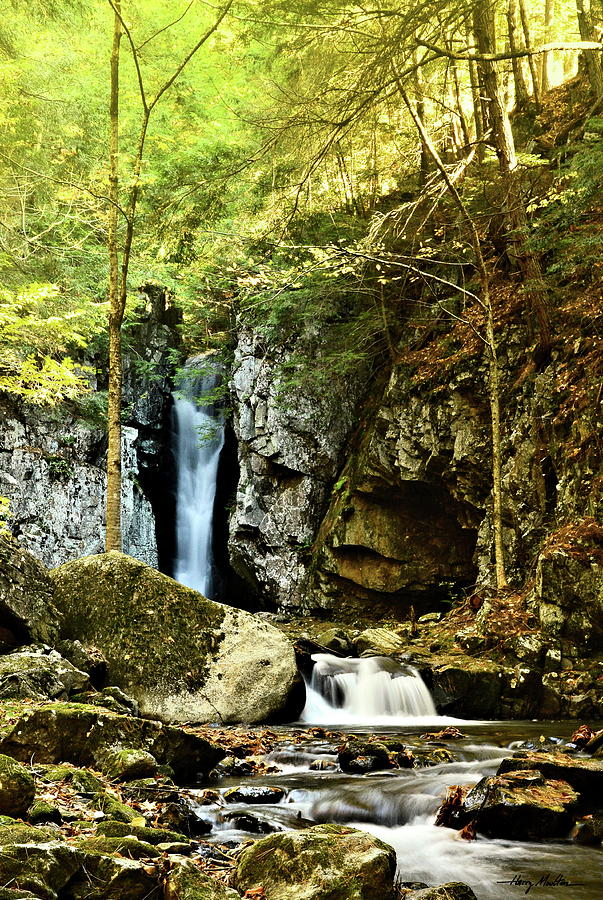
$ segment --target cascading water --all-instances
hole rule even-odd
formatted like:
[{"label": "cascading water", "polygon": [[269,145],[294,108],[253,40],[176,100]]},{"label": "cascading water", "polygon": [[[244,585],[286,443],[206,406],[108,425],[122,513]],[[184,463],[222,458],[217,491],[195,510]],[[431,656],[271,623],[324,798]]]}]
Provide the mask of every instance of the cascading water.
[{"label": "cascading water", "polygon": [[222,413],[218,406],[210,400],[206,405],[199,405],[220,385],[221,369],[212,356],[200,356],[187,361],[186,367],[189,371],[174,402],[174,451],[177,473],[176,524],[176,557],[174,567],[174,578],[211,599],[215,589],[212,550],[212,524],[219,456],[224,443],[224,429]]},{"label": "cascading water", "polygon": [[355,658],[341,658],[328,654],[314,654],[312,658],[314,665],[310,682],[307,686],[307,701],[300,720],[308,723],[325,724],[396,724],[402,721],[452,721],[438,716],[430,694],[417,671],[409,666],[403,666],[388,658],[383,657]]}]

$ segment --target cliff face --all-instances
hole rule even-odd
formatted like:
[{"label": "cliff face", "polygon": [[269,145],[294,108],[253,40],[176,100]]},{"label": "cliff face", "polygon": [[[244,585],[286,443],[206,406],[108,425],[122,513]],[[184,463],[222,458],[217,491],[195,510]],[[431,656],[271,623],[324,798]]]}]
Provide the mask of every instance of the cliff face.
[{"label": "cliff face", "polygon": [[240,331],[234,359],[232,385],[235,431],[238,443],[240,474],[235,504],[231,517],[229,546],[231,561],[236,571],[254,584],[264,601],[282,608],[302,608],[305,604],[311,546],[327,504],[330,492],[344,461],[349,437],[354,426],[357,407],[366,385],[367,374],[361,369],[348,380],[333,378],[328,391],[309,393],[287,391],[282,379],[283,367],[291,357],[291,349],[268,350],[257,333],[244,327]]},{"label": "cliff face", "polygon": [[[412,603],[418,613],[441,607],[439,603],[493,585],[490,424],[485,365],[481,353],[430,378],[401,345],[399,363],[393,366],[380,402],[362,379],[343,395],[335,388],[329,397],[286,398],[283,412],[276,402],[279,358],[259,353],[252,336],[246,332],[238,347],[234,377],[241,470],[237,507],[232,520],[231,551],[240,571],[248,571],[277,606],[300,612],[321,612],[342,620],[356,615],[407,618]],[[512,589],[521,592],[543,633],[556,643],[568,666],[586,649],[600,647],[603,622],[602,534],[595,521],[603,511],[593,475],[595,460],[590,441],[580,437],[598,431],[596,406],[568,412],[564,377],[571,359],[561,347],[540,371],[533,363],[526,328],[511,322],[501,335],[500,354],[502,367],[504,532],[507,572]],[[354,409],[363,394],[365,406],[356,419],[365,423],[354,431]]]},{"label": "cliff face", "polygon": [[[23,546],[50,567],[81,556],[101,552],[104,545],[105,473],[106,435],[99,425],[100,415],[92,410],[88,420],[78,412],[63,408],[47,410],[10,403],[6,398],[2,402],[2,421],[0,425],[0,494],[10,499],[11,529]],[[176,343],[173,314],[166,304],[166,290],[150,284],[142,298],[145,304],[128,338],[131,349],[126,355],[124,397],[122,516],[124,549],[127,553],[154,566],[158,565],[157,514],[164,502],[156,487],[164,483],[169,448],[166,444],[166,426],[169,416],[169,351]],[[102,372],[91,386],[92,404],[84,404],[89,411],[103,384]]]}]

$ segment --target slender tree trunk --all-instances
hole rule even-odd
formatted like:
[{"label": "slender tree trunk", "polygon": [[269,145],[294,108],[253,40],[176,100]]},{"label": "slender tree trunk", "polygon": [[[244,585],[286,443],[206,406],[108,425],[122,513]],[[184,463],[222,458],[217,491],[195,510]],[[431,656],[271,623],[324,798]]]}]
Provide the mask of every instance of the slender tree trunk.
[{"label": "slender tree trunk", "polygon": [[[522,273],[528,299],[538,322],[540,348],[545,357],[550,349],[550,327],[547,306],[547,293],[538,256],[526,245],[527,215],[523,199],[512,130],[508,114],[500,88],[496,63],[487,59],[481,59],[479,65],[490,108],[490,115],[505,193],[505,215],[510,233],[510,244],[509,255],[514,256]],[[496,52],[495,47],[493,9],[488,0],[479,0],[474,9],[474,27],[476,43],[481,55],[490,55]]]},{"label": "slender tree trunk", "polygon": [[121,550],[121,407],[122,383],[121,327],[123,318],[119,279],[118,234],[119,168],[119,66],[121,33],[120,4],[118,0],[114,20],[113,42],[110,66],[110,137],[109,211],[108,217],[109,285],[109,369],[107,487],[106,516],[106,550]]},{"label": "slender tree trunk", "polygon": [[[543,43],[549,43],[551,39],[554,14],[554,0],[545,0],[543,38]],[[543,94],[550,90],[549,67],[549,53],[542,53],[540,61],[541,67],[540,79],[541,91]]]},{"label": "slender tree trunk", "polygon": [[[511,52],[515,53],[524,48],[524,42],[519,33],[518,11],[517,6],[517,0],[509,0],[507,11],[507,16],[509,43]],[[521,107],[525,105],[529,97],[527,85],[525,78],[523,64],[523,60],[519,58],[513,58],[512,63],[514,80],[515,96],[515,105]]]},{"label": "slender tree trunk", "polygon": [[[603,80],[602,57],[601,51],[584,51],[584,58],[592,92],[596,100],[603,98]],[[587,41],[598,40],[592,18],[592,7],[591,0],[576,0],[577,16],[581,39]]]},{"label": "slender tree trunk", "polygon": [[[539,80],[536,62],[534,57],[531,53],[528,56],[528,61],[532,83],[533,95],[537,108],[540,108],[541,102],[541,96]],[[522,26],[525,48],[531,51],[533,49],[530,32],[528,15],[525,4],[525,0],[518,0],[518,5]]]},{"label": "slender tree trunk", "polygon": [[507,587],[503,533],[502,471],[500,395],[500,375],[490,290],[490,279],[482,252],[479,234],[474,221],[441,159],[435,146],[417,113],[413,108],[400,82],[399,87],[405,103],[428,150],[468,228],[475,257],[481,290],[481,299],[486,318],[486,336],[484,340],[487,349],[489,361],[489,380],[488,391],[491,419],[493,520],[495,576],[497,588],[501,590]]},{"label": "slender tree trunk", "polygon": [[[482,105],[480,93],[479,82],[476,65],[474,60],[470,59],[468,63],[469,77],[471,89],[473,111],[475,132],[475,137],[477,144],[477,157],[480,164],[483,163],[485,157],[484,136],[484,125]],[[467,45],[469,44],[471,31],[468,20],[465,20],[465,27]]]},{"label": "slender tree trunk", "polygon": [[[418,64],[418,55],[415,50],[414,59],[415,64],[414,79],[414,89],[417,113],[424,124],[425,121],[425,99],[423,73],[422,69]],[[430,154],[423,140],[421,138],[421,148],[419,186],[421,189],[426,185],[429,174],[430,162]]]}]

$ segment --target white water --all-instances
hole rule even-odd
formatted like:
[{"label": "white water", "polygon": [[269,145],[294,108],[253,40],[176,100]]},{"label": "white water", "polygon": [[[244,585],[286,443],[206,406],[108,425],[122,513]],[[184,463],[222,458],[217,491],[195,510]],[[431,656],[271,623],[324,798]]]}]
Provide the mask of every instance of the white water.
[{"label": "white water", "polygon": [[187,364],[192,376],[183,383],[179,397],[175,397],[174,410],[175,438],[174,443],[177,472],[176,529],[176,558],[173,578],[211,598],[214,590],[212,543],[213,512],[219,456],[224,442],[224,430],[221,412],[214,405],[200,406],[195,400],[204,397],[219,384],[220,370],[209,356],[190,359]]},{"label": "white water", "polygon": [[301,722],[317,724],[364,724],[393,725],[414,723],[419,724],[444,724],[458,720],[438,716],[429,691],[416,670],[409,666],[403,666],[386,657],[352,658],[341,658],[328,654],[315,654],[311,657],[314,662],[310,684],[306,684],[307,692],[306,704],[301,716]]}]

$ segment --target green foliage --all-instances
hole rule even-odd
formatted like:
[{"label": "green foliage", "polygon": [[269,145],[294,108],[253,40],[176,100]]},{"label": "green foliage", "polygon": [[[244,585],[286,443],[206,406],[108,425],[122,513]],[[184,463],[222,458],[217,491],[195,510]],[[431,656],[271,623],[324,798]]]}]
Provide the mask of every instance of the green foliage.
[{"label": "green foliage", "polygon": [[0,291],[0,348],[2,352],[2,362],[0,366],[0,390],[21,398],[27,402],[40,405],[54,405],[67,399],[71,399],[88,390],[88,367],[75,362],[71,354],[84,351],[104,327],[103,307],[98,304],[81,301],[78,309],[74,309],[71,302],[56,285],[32,284],[17,293],[6,290]]}]

